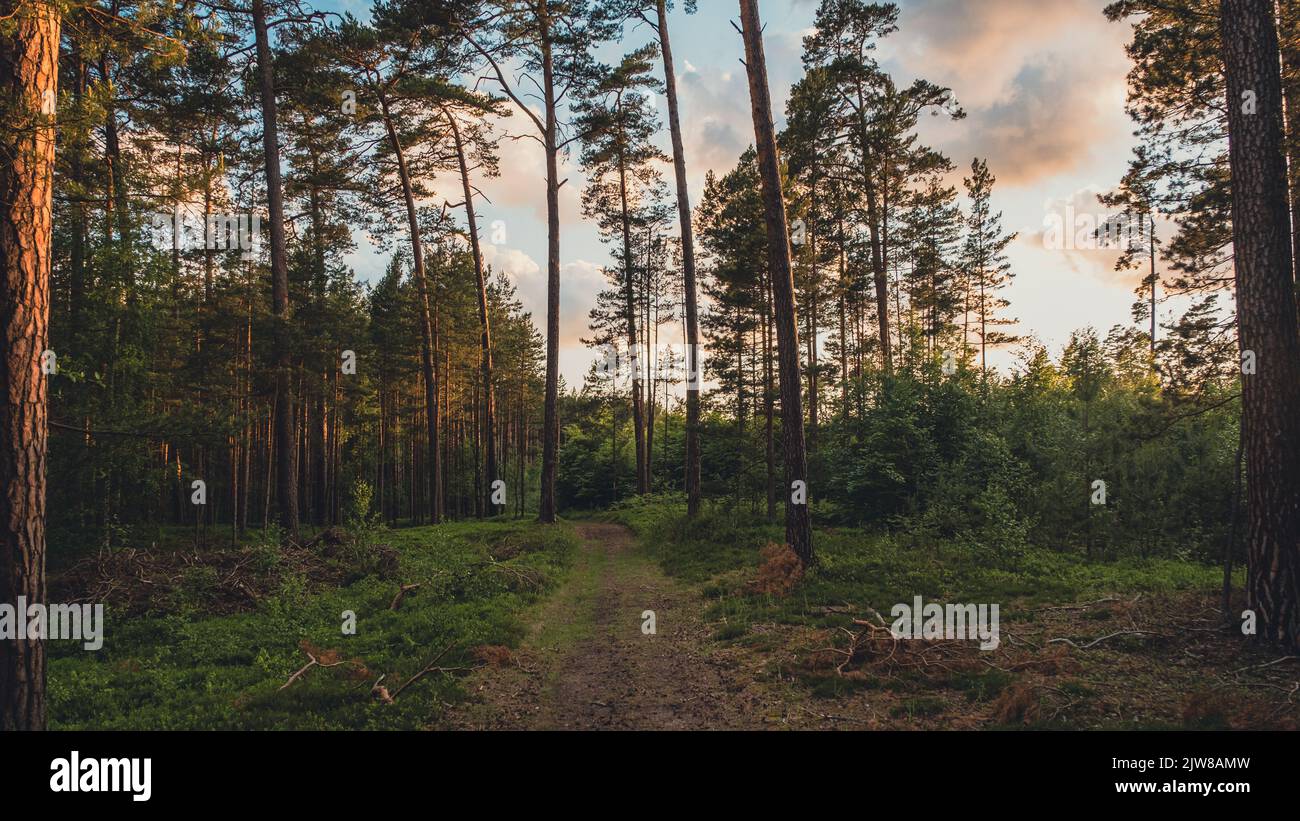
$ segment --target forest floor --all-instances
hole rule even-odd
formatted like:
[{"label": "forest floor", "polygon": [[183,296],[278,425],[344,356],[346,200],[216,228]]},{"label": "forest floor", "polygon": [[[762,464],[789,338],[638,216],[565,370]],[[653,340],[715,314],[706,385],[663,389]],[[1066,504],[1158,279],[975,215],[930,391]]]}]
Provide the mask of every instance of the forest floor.
[{"label": "forest floor", "polygon": [[[66,556],[50,581],[57,601],[104,601],[109,615],[104,647],[90,654],[71,642],[51,642],[49,675],[52,727],[79,729],[1294,729],[1300,721],[1300,659],[1248,638],[1218,614],[1219,569],[1187,559],[1126,557],[1091,562],[1069,552],[1032,549],[1001,556],[956,545],[852,529],[819,528],[814,536],[819,563],[803,574],[779,557],[780,530],[753,513],[716,505],[690,521],[676,500],[647,498],[589,520],[544,527],[531,521],[489,521],[323,534],[289,550],[270,532],[238,546],[161,544]],[[999,603],[1001,643],[987,651],[974,641],[894,640],[879,615],[919,594],[928,602]],[[655,631],[642,630],[652,610]]]},{"label": "forest floor", "polygon": [[[450,717],[450,726],[462,729],[728,729],[763,726],[763,711],[754,709],[767,699],[761,687],[738,670],[725,649],[711,646],[712,629],[703,617],[703,600],[694,587],[666,576],[652,560],[636,548],[634,534],[621,524],[579,523],[576,528],[582,544],[565,583],[527,616],[528,634],[509,663],[483,667],[462,682],[470,699]],[[643,632],[643,613],[653,611],[654,633]]]},{"label": "forest floor", "polygon": [[[434,726],[469,729],[1294,729],[1300,716],[1300,663],[1242,638],[1220,624],[1213,587],[1186,581],[1163,566],[1134,578],[1095,580],[1116,589],[1084,599],[1054,591],[1046,599],[1025,595],[1004,596],[1000,647],[989,652],[965,641],[896,641],[865,623],[874,617],[873,608],[829,593],[818,579],[781,597],[754,593],[755,567],[733,568],[719,573],[663,572],[675,564],[659,538],[638,538],[619,523],[578,523],[580,546],[564,582],[526,613],[527,634],[511,655],[476,670],[460,682],[467,698]],[[641,631],[645,610],[655,611],[655,634]]]}]

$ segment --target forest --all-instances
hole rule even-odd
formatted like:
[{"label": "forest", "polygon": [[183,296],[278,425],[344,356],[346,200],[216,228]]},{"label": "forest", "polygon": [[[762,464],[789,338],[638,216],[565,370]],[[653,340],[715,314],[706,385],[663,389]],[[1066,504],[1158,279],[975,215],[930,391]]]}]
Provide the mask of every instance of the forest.
[{"label": "forest", "polygon": [[[1300,1],[1120,0],[1090,4],[1087,15],[1123,42],[1124,168],[1087,197],[1088,217],[1022,228],[1005,211],[1027,186],[1012,154],[979,150],[990,122],[953,87],[901,67],[923,15],[907,2],[706,0],[0,0],[0,333],[0,729],[1295,729],[1300,712],[1300,282]],[[1107,327],[1080,321],[1064,293],[1052,304],[1053,342],[1016,300],[1042,276],[1024,246],[1073,266],[1054,245],[1098,248],[1131,295]],[[700,101],[698,62],[722,49],[743,93],[738,152]],[[528,271],[509,263],[524,241],[545,255]],[[597,254],[596,279],[574,277],[575,261]]]}]

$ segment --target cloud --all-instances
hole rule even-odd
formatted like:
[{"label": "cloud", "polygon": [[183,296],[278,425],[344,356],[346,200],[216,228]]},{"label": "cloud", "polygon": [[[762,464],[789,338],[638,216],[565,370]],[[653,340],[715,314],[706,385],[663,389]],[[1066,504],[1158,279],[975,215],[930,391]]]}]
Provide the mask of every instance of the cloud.
[{"label": "cloud", "polygon": [[[497,135],[511,135],[501,139],[498,147],[500,176],[488,179],[477,177],[475,183],[492,204],[479,207],[484,213],[512,209],[528,209],[544,226],[546,219],[546,176],[545,153],[541,144],[529,136],[536,132],[531,121],[517,112],[514,117],[495,120]],[[584,181],[574,156],[561,156],[559,174],[561,181],[570,180],[560,188],[560,206],[562,225],[571,225],[582,220],[580,194]],[[442,184],[451,185],[444,190],[459,192],[459,177],[450,177]],[[457,202],[460,198],[458,192],[454,197]]]},{"label": "cloud", "polygon": [[589,311],[596,305],[596,298],[599,291],[609,288],[609,284],[600,265],[584,260],[577,260],[562,265],[560,273],[561,285],[561,336],[563,345],[579,345],[578,338],[588,334]]},{"label": "cloud", "polygon": [[[1093,63],[1106,56],[1088,52],[1085,46],[1103,44],[1122,46],[1127,33],[1126,27],[1105,21],[1099,0],[999,0],[995,3],[971,3],[967,0],[911,0],[902,4],[898,32],[883,42],[882,52],[946,77],[964,80],[967,96],[977,103],[984,103],[998,96],[1008,80],[1017,73],[1019,66],[1045,53],[1064,57],[1082,51]],[[1123,61],[1122,50],[1117,59]]]},{"label": "cloud", "polygon": [[1107,112],[1120,111],[1119,106],[1105,106],[1103,98],[1110,95],[1089,86],[1090,81],[1080,69],[1044,58],[1024,65],[1008,87],[1006,95],[985,107],[975,109],[961,125],[966,135],[949,147],[956,157],[983,156],[1005,184],[1023,186],[1090,165],[1096,151],[1112,150],[1116,141],[1126,145],[1128,128],[1123,115],[1109,116]]},{"label": "cloud", "polygon": [[518,285],[538,279],[541,275],[541,268],[532,258],[522,251],[498,245],[487,244],[482,247],[484,262],[495,270],[504,272]]},{"label": "cloud", "polygon": [[[583,259],[561,264],[560,275],[560,316],[561,346],[580,346],[579,338],[589,333],[587,325],[589,312],[595,305],[597,293],[608,285],[600,265]],[[504,272],[516,286],[524,309],[531,312],[539,328],[545,329],[547,312],[547,271],[522,250],[487,244],[483,249],[484,262],[494,270]]]},{"label": "cloud", "polygon": [[[1114,221],[1119,209],[1109,208],[1099,202],[1098,195],[1105,192],[1100,186],[1092,185],[1078,189],[1066,197],[1046,199],[1043,204],[1041,223],[1021,231],[1017,241],[1024,251],[1049,255],[1057,261],[1057,268],[1063,263],[1074,276],[1108,287],[1135,289],[1148,272],[1144,264],[1137,269],[1116,270],[1115,266],[1121,254],[1121,247],[1115,242],[1098,241],[1094,232],[1108,224],[1115,226],[1116,233],[1120,230],[1120,223]],[[1170,232],[1173,226],[1162,218],[1157,218],[1157,236]]]},{"label": "cloud", "polygon": [[958,123],[940,117],[922,124],[922,136],[950,154],[961,166],[969,156],[986,157],[1002,183],[1025,186],[1089,166],[1101,152],[1113,151],[1116,145],[1127,146],[1131,129],[1123,109],[1128,62],[1123,49],[1129,28],[1106,21],[1096,0],[1001,0],[997,3],[972,4],[958,0],[914,0],[903,6],[899,31],[882,45],[887,67],[906,77],[919,76],[950,87],[969,116]]},{"label": "cloud", "polygon": [[718,173],[724,173],[735,165],[740,155],[752,141],[752,123],[748,133],[744,130],[749,118],[747,81],[742,73],[727,71],[701,71],[692,66],[681,78],[683,140],[689,170],[703,178],[704,171],[711,169]]},{"label": "cloud", "polygon": [[[900,30],[882,42],[878,58],[901,86],[920,76],[951,88],[969,116],[961,121],[925,116],[920,125],[920,141],[946,152],[958,167],[949,183],[959,185],[974,156],[987,158],[998,179],[994,208],[1005,209],[1008,227],[1024,226],[1009,252],[1018,275],[1007,294],[1025,330],[1052,341],[1083,323],[1104,327],[1125,317],[1141,272],[1113,271],[1117,250],[1049,250],[1043,247],[1043,216],[1071,205],[1077,213],[1104,213],[1094,196],[1117,181],[1133,140],[1124,108],[1128,25],[1108,23],[1102,13],[1103,0],[901,0]],[[727,22],[735,13],[709,3],[674,32],[686,156],[693,205],[700,202],[706,170],[725,174],[754,139],[741,39]],[[500,179],[478,181],[493,203],[479,208],[485,231],[494,219],[505,220],[509,235],[503,245],[484,245],[488,263],[510,275],[538,326],[544,328],[546,308],[544,155],[535,139],[503,140]],[[563,370],[572,384],[579,380],[589,356],[579,348],[597,292],[608,286],[601,268],[607,258],[591,223],[581,218],[580,195],[585,181],[570,156],[560,174],[570,181],[561,189],[562,271],[561,338]],[[802,75],[802,44],[817,0],[772,5],[765,37],[770,86],[779,128],[791,84]],[[501,124],[502,131],[524,136],[532,125],[519,113]],[[669,146],[666,126],[656,139],[666,151]],[[663,169],[671,190],[671,168]]]},{"label": "cloud", "polygon": [[[878,57],[901,86],[921,77],[951,88],[969,116],[956,123],[945,117],[922,118],[921,140],[942,150],[964,167],[973,156],[986,157],[1004,185],[1025,186],[1089,166],[1102,153],[1127,142],[1131,128],[1124,113],[1127,27],[1106,21],[1098,0],[1003,0],[975,3],[965,0],[909,0],[901,4],[899,31],[880,42]],[[729,31],[707,55],[707,64],[694,52],[679,71],[688,165],[694,177],[708,169],[725,173],[753,139],[746,74],[736,61],[741,55],[740,38]],[[811,31],[799,23],[792,29],[769,28],[765,38],[770,85],[779,128],[790,86],[802,75],[802,39]],[[795,3],[809,18],[816,3]]]}]

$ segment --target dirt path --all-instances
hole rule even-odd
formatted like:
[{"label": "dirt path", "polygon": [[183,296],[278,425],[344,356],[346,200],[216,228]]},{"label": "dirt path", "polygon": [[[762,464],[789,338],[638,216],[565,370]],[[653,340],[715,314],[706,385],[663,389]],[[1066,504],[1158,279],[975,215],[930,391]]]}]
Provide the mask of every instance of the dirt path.
[{"label": "dirt path", "polygon": [[[527,632],[516,651],[462,680],[469,699],[451,708],[435,726],[459,729],[929,729],[970,730],[993,727],[1162,728],[1295,728],[1294,679],[1266,647],[1244,652],[1241,642],[1213,631],[1215,594],[1120,597],[1024,611],[1029,617],[1007,622],[1003,645],[985,656],[968,643],[925,642],[865,655],[843,672],[844,657],[824,648],[844,647],[845,627],[748,622],[743,633],[718,641],[714,633],[730,626],[705,620],[707,600],[696,586],[665,576],[622,526],[584,522],[577,526],[582,545],[562,585],[526,613]],[[1119,639],[1086,651],[1052,642],[1053,638],[1119,635]],[[1167,635],[1124,643],[1123,630],[1155,624]],[[654,611],[656,633],[642,633],[642,613]],[[1183,634],[1167,625],[1194,624]],[[1252,671],[1266,671],[1274,678],[1265,682]]]},{"label": "dirt path", "polygon": [[[664,575],[652,561],[636,551],[631,532],[616,524],[584,523],[576,526],[582,539],[581,551],[563,586],[532,611],[529,633],[512,662],[481,669],[464,682],[471,699],[450,715],[451,727],[466,729],[718,729],[763,726],[762,691],[727,658],[710,647],[710,629],[701,616],[703,601],[697,592]],[[654,611],[655,634],[643,633],[643,612]]]}]

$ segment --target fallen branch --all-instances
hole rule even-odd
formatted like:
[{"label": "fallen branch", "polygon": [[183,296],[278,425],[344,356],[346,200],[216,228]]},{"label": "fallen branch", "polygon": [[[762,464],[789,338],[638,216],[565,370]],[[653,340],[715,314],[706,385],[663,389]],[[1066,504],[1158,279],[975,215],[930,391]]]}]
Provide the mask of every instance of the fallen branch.
[{"label": "fallen branch", "polygon": [[864,639],[868,641],[875,641],[881,632],[886,633],[892,642],[889,654],[886,658],[872,662],[873,665],[890,661],[898,649],[898,637],[894,635],[892,631],[883,626],[883,620],[876,611],[871,610],[872,614],[882,621],[882,626],[863,619],[852,619],[852,624],[865,628],[857,632],[842,627],[837,628],[849,636],[849,645],[847,650],[842,650],[836,647],[821,648],[822,650],[844,656],[844,660],[835,667],[837,675],[843,676],[845,667],[852,663],[856,657]]},{"label": "fallen branch", "polygon": [[825,720],[836,721],[842,721],[860,724],[864,726],[872,726],[872,722],[861,719],[845,716],[820,713],[810,710],[805,707],[799,708],[805,713],[811,716]]},{"label": "fallen branch", "polygon": [[451,672],[459,670],[470,669],[465,667],[446,668],[438,667],[437,662],[448,652],[452,649],[456,643],[454,640],[441,651],[420,671],[405,682],[392,693],[391,699],[395,701],[398,696],[408,687],[430,672]]},{"label": "fallen branch", "polygon": [[411,584],[399,584],[399,589],[392,600],[388,609],[392,611],[398,610],[407,593],[417,590],[422,586],[418,582]]},{"label": "fallen branch", "polygon": [[1028,612],[1039,612],[1063,610],[1081,610],[1097,604],[1118,602],[1120,600],[1116,597],[1108,597],[1092,601],[1067,605],[1050,606],[1037,608]]},{"label": "fallen branch", "polygon": [[1154,631],[1138,630],[1126,630],[1112,633],[1101,637],[1083,645],[1079,645],[1068,638],[1057,638],[1051,639],[1046,643],[1064,643],[1081,650],[1086,650],[1102,642],[1115,637],[1123,635],[1162,635]]},{"label": "fallen branch", "polygon": [[313,667],[318,667],[327,668],[334,667],[349,663],[346,659],[330,663],[321,663],[310,651],[303,649],[309,659],[309,662],[291,675],[289,679],[279,688],[279,691],[283,691],[291,685]]},{"label": "fallen branch", "polygon": [[512,574],[519,583],[528,585],[540,589],[542,585],[542,580],[537,577],[535,573],[528,571],[521,571],[503,563],[493,560],[486,563],[490,569],[502,572]]},{"label": "fallen branch", "polygon": [[1007,636],[1011,642],[1020,645],[1026,645],[1037,651],[1041,651],[1040,647],[1027,639],[1023,639],[1019,638],[1006,629],[1002,629],[1001,633]]},{"label": "fallen branch", "polygon": [[1046,689],[1066,697],[1066,703],[1058,707],[1047,720],[1049,722],[1053,721],[1065,711],[1081,703],[1082,699],[1070,699],[1069,695],[1059,688],[1053,687],[1047,687]]},{"label": "fallen branch", "polygon": [[1244,667],[1230,672],[1235,674],[1246,671],[1266,668],[1285,661],[1300,659],[1300,656],[1285,656],[1263,664]]}]

